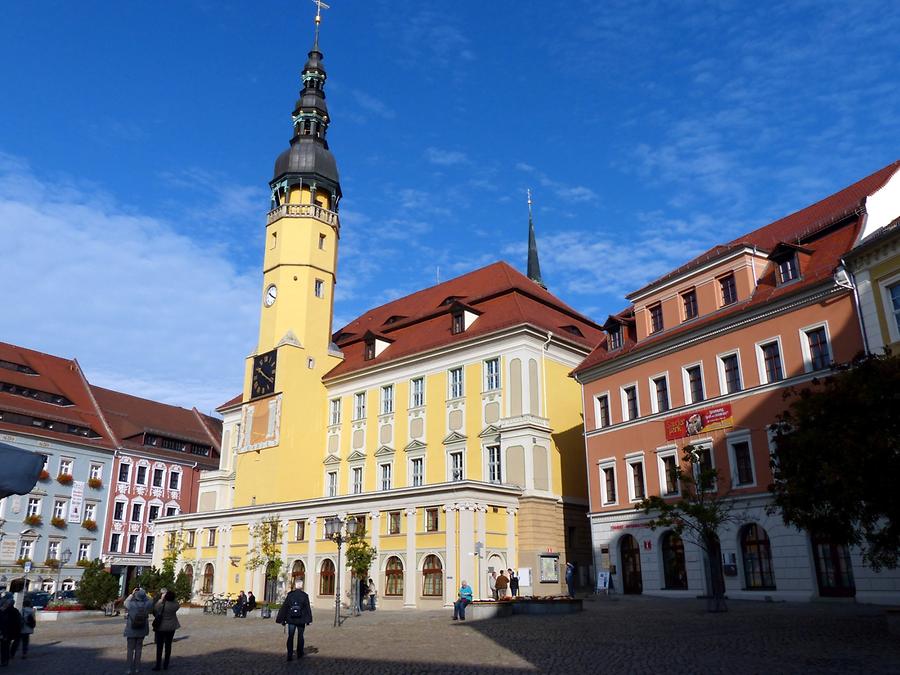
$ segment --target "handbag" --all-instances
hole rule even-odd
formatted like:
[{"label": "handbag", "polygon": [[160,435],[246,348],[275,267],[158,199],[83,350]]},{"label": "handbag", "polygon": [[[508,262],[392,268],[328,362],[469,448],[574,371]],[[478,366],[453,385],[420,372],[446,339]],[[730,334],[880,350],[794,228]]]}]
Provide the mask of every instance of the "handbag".
[{"label": "handbag", "polygon": [[161,624],[161,615],[156,615],[152,623],[152,627],[153,631],[158,631]]}]

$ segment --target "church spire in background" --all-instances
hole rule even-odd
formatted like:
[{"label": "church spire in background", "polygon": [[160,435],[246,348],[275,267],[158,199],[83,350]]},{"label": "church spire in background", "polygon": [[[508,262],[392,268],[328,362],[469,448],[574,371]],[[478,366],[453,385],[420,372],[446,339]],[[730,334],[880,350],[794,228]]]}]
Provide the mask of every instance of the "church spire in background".
[{"label": "church spire in background", "polygon": [[528,251],[527,264],[527,277],[545,289],[546,287],[542,279],[538,255],[532,212],[532,197],[531,190],[527,189],[527,199],[529,219]]}]

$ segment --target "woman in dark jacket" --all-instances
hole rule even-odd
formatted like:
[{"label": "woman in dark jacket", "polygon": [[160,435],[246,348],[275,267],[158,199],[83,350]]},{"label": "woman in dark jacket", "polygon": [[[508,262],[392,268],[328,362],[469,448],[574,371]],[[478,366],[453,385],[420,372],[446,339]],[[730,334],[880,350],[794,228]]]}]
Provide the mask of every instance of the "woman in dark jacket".
[{"label": "woman in dark jacket", "polygon": [[13,641],[17,641],[20,637],[22,622],[21,615],[18,610],[14,605],[14,597],[12,593],[6,592],[0,599],[0,666],[8,666],[10,655],[10,646]]},{"label": "woman in dark jacket", "polygon": [[[156,645],[156,665],[152,670],[156,671],[168,669],[169,665],[172,644],[175,632],[181,627],[177,617],[177,612],[180,606],[176,599],[174,591],[169,590],[156,604],[153,611],[155,618],[154,625],[156,633],[155,637]],[[163,660],[163,650],[165,652]]]}]

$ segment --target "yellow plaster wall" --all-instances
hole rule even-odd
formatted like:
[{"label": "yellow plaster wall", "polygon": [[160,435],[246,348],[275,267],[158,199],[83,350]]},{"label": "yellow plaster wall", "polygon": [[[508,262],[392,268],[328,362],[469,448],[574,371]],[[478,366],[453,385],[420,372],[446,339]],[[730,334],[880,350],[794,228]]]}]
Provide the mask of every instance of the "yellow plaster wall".
[{"label": "yellow plaster wall", "polygon": [[554,493],[564,496],[587,499],[587,484],[581,408],[581,391],[579,385],[567,375],[572,368],[548,358],[545,360],[548,416],[553,430],[551,454],[551,465],[552,469],[551,488]]},{"label": "yellow plaster wall", "polygon": [[900,256],[893,256],[871,267],[870,272],[871,282],[878,320],[881,333],[884,344],[890,346],[895,346],[892,340],[889,328],[889,321],[893,321],[893,317],[886,314],[885,309],[885,298],[879,283],[883,279],[891,276],[897,273],[900,268]]}]

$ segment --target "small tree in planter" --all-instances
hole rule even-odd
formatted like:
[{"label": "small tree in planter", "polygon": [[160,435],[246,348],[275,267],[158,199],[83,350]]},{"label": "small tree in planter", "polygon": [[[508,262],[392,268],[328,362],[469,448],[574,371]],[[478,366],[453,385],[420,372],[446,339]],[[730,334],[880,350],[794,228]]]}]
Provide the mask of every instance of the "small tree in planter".
[{"label": "small tree in planter", "polygon": [[245,566],[247,570],[254,570],[261,567],[265,568],[266,583],[270,584],[279,579],[284,562],[281,558],[281,548],[282,528],[280,520],[276,517],[270,517],[250,527],[250,533],[256,544],[253,554],[247,559]]},{"label": "small tree in planter", "polygon": [[377,554],[377,550],[366,541],[364,533],[355,533],[349,538],[346,551],[346,567],[351,570],[357,578],[357,582],[353,586],[351,594],[354,604],[354,613],[358,610],[361,600],[358,596],[359,592],[359,579],[368,578],[369,570]]},{"label": "small tree in planter", "polygon": [[52,526],[61,529],[66,529],[66,522],[63,518],[59,517],[52,517],[50,522]]},{"label": "small tree in planter", "polygon": [[[76,592],[79,603],[86,607],[92,609],[101,607],[105,604],[117,598],[119,594],[119,584],[118,579],[106,571],[100,559],[87,562],[86,568]],[[80,565],[84,561],[78,561]]]},{"label": "small tree in planter", "polygon": [[34,526],[38,526],[42,525],[42,517],[38,514],[32,514],[34,515],[29,515],[24,518],[23,522],[27,525]]},{"label": "small tree in planter", "polygon": [[101,489],[103,486],[103,481],[99,478],[89,478],[88,483],[89,487],[93,489]]},{"label": "small tree in planter", "polygon": [[83,528],[89,531],[96,531],[97,527],[97,523],[93,520],[89,519],[85,519],[81,524]]},{"label": "small tree in planter", "polygon": [[61,473],[56,478],[57,482],[63,485],[69,485],[73,482],[73,478],[71,474]]},{"label": "small tree in planter", "polygon": [[697,448],[690,444],[684,447],[682,461],[676,464],[675,477],[682,495],[674,502],[657,495],[650,496],[634,507],[653,517],[647,524],[652,530],[662,527],[670,528],[680,536],[686,531],[705,553],[707,571],[711,587],[711,596],[706,609],[711,612],[727,612],[724,594],[724,580],[721,562],[721,552],[718,532],[725,525],[737,521],[732,512],[733,500],[729,498],[729,492],[717,490],[718,472],[715,468],[703,468]]}]

